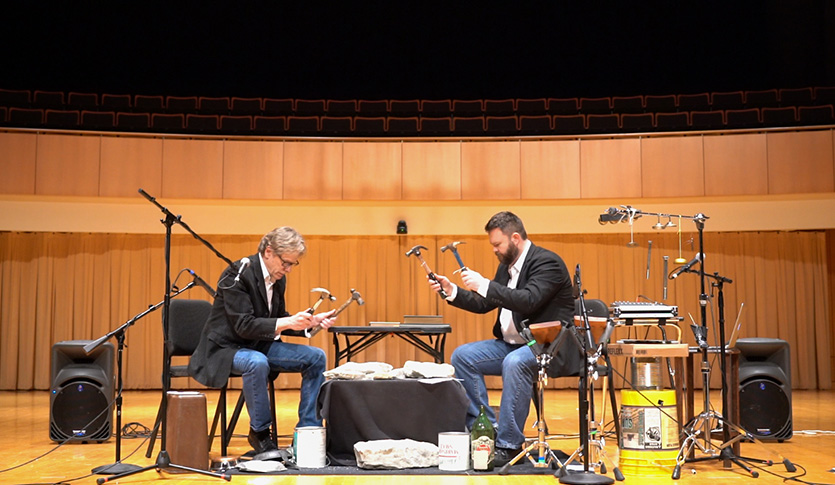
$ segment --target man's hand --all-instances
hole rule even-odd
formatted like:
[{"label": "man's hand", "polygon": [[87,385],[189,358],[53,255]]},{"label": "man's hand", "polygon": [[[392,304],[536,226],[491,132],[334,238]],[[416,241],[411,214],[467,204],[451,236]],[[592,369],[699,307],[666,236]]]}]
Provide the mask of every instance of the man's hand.
[{"label": "man's hand", "polygon": [[330,318],[337,310],[333,309],[332,310],[314,315],[312,319],[314,322],[313,327],[320,326],[324,329],[326,329],[332,326],[336,319],[336,317]]},{"label": "man's hand", "polygon": [[478,292],[481,287],[488,285],[490,280],[484,277],[477,272],[470,269],[466,269],[461,272],[461,276],[462,280],[467,288],[472,291]]},{"label": "man's hand", "polygon": [[427,275],[427,280],[429,283],[432,290],[439,293],[442,288],[447,295],[451,295],[453,290],[453,286],[451,282],[444,276],[438,274],[434,274],[438,282],[432,281]]},{"label": "man's hand", "polygon": [[309,314],[306,310],[298,313],[294,315],[280,319],[278,320],[283,320],[277,327],[277,332],[283,330],[304,330],[315,325],[314,316]]}]

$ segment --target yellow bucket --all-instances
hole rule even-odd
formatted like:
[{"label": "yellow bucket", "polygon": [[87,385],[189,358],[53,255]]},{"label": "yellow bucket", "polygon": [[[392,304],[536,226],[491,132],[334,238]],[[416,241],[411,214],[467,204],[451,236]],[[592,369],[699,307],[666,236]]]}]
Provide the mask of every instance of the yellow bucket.
[{"label": "yellow bucket", "polygon": [[676,390],[647,390],[643,391],[621,390],[621,408],[620,412],[621,434],[619,441],[619,468],[626,475],[659,476],[670,476],[675,466],[679,448],[679,435],[676,421]]}]

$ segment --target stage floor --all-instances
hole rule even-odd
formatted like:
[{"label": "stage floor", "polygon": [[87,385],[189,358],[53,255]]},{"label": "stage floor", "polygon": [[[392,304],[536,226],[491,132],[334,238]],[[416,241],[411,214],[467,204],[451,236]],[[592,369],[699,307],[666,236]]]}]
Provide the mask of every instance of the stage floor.
[{"label": "stage floor", "polygon": [[[0,467],[0,483],[11,484],[60,482],[80,477],[75,483],[95,483],[96,479],[107,475],[89,475],[92,468],[115,462],[115,438],[100,444],[67,444],[55,450],[57,444],[49,439],[49,393],[45,391],[26,392],[0,392],[0,446],[8,460]],[[835,391],[793,391],[793,437],[786,442],[745,443],[741,444],[743,456],[779,461],[780,454],[798,465],[798,472],[789,474],[781,464],[761,468],[756,484],[779,484],[792,475],[806,482],[835,483],[835,457],[832,452],[835,448]],[[363,475],[324,476],[318,475],[238,476],[233,476],[232,483],[247,484],[297,483],[322,485],[341,484],[383,484],[396,479],[398,483],[444,485],[485,484],[509,484],[519,480],[520,476],[402,475],[393,476]],[[566,435],[549,440],[550,446],[571,453],[578,445],[577,391],[547,391],[545,402],[546,418],[550,432]],[[752,477],[737,466],[726,470],[720,461],[712,460],[684,464],[680,480],[674,481],[668,476],[627,476],[624,483],[657,484],[680,483],[702,483],[706,480],[721,480],[732,483],[751,483]],[[122,425],[133,422],[152,428],[160,397],[160,391],[127,391],[124,395]],[[298,389],[278,392],[278,417],[282,446],[288,446],[296,418]],[[151,470],[118,480],[123,484],[140,484],[160,481],[172,485],[217,482],[212,478],[194,474],[159,473]],[[122,462],[143,466],[155,463],[159,449],[158,445],[149,459],[144,457],[148,442],[141,438],[122,439]],[[245,437],[248,420],[245,415],[229,448],[230,455],[241,454],[249,450]],[[552,475],[524,477],[527,484],[558,482]],[[607,454],[617,462],[618,450],[616,438],[606,440]],[[210,418],[218,395],[210,390],[207,394]],[[536,437],[532,411],[528,436]],[[720,396],[715,392],[711,398],[714,406],[720,408]],[[491,390],[491,402],[498,403],[499,393]],[[217,456],[220,444],[215,440],[212,455]],[[230,412],[238,392],[232,392]],[[702,397],[697,393],[697,410]],[[607,413],[606,421],[611,421],[611,413]],[[598,418],[601,403],[598,398]]]}]

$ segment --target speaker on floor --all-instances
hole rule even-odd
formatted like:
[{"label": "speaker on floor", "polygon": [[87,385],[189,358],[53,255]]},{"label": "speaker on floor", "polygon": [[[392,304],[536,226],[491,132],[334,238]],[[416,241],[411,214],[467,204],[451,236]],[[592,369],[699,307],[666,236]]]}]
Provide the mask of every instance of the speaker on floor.
[{"label": "speaker on floor", "polygon": [[59,341],[53,345],[51,358],[50,424],[49,433],[50,439],[57,442],[105,442],[111,437],[113,428],[114,370],[114,345],[110,342],[106,342],[93,349],[89,354],[83,349],[91,340]]},{"label": "speaker on floor", "polygon": [[788,342],[779,339],[761,338],[737,339],[736,346],[740,351],[739,368],[739,382],[740,426],[757,438],[763,440],[774,440],[781,441],[791,438],[793,433],[792,418],[790,349]]}]

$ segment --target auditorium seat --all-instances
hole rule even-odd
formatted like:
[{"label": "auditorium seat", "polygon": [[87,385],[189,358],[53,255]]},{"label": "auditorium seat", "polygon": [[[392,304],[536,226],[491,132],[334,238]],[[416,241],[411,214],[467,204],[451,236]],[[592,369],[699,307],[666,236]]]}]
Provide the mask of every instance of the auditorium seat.
[{"label": "auditorium seat", "polygon": [[586,129],[588,133],[598,134],[607,133],[616,133],[620,130],[618,114],[590,114],[586,116]]},{"label": "auditorium seat", "polygon": [[320,133],[327,135],[332,135],[349,136],[353,130],[353,119],[350,117],[345,117],[323,116],[320,121],[321,125]]},{"label": "auditorium seat", "polygon": [[779,95],[780,105],[784,107],[790,107],[809,106],[813,104],[813,90],[809,86],[804,88],[788,88],[779,90]]},{"label": "auditorium seat", "polygon": [[546,98],[520,98],[516,100],[516,113],[520,116],[541,116],[546,115],[548,111]]},{"label": "auditorium seat", "polygon": [[760,110],[755,108],[747,108],[749,109],[733,110],[725,110],[725,126],[730,129],[735,129],[756,128],[761,126]]},{"label": "auditorium seat", "polygon": [[718,92],[712,93],[711,102],[712,109],[717,111],[728,110],[738,110],[746,108],[745,107],[743,91],[733,91],[731,92]]},{"label": "auditorium seat", "polygon": [[296,135],[312,135],[317,133],[320,129],[319,116],[291,116],[287,118],[287,130],[289,134]]},{"label": "auditorium seat", "polygon": [[[318,117],[326,114],[325,107],[325,99],[297,99],[294,104],[294,112],[297,117]],[[309,121],[305,121],[303,125],[309,125]]]},{"label": "auditorium seat", "polygon": [[700,111],[711,111],[711,105],[709,93],[692,93],[690,94],[682,94],[678,95],[677,102],[678,110],[683,112]]},{"label": "auditorium seat", "polygon": [[695,111],[690,113],[690,128],[697,130],[718,130],[724,128],[724,116],[722,111]]},{"label": "auditorium seat", "polygon": [[198,98],[195,96],[166,96],[166,112],[170,113],[193,114],[197,112],[198,102]]},{"label": "auditorium seat", "polygon": [[579,103],[579,112],[584,115],[595,114],[610,114],[612,111],[610,98],[606,97],[601,97],[597,98],[580,98]]},{"label": "auditorium seat", "polygon": [[452,114],[456,117],[479,117],[483,115],[484,111],[484,104],[482,100],[461,100],[457,99],[452,101]]},{"label": "auditorium seat", "polygon": [[677,111],[676,96],[674,95],[648,95],[644,97],[645,111],[649,113],[671,113]]},{"label": "auditorium seat", "polygon": [[49,128],[73,130],[78,128],[80,117],[80,112],[76,110],[59,110],[45,109],[45,121],[44,125]]},{"label": "auditorium seat", "polygon": [[761,110],[762,116],[762,125],[768,127],[772,127],[793,126],[797,124],[797,109],[793,105],[788,107],[771,108],[767,107]]},{"label": "auditorium seat", "polygon": [[219,115],[187,114],[185,120],[186,126],[185,128],[187,132],[195,134],[212,134],[217,133],[219,125]]},{"label": "auditorium seat", "polygon": [[835,105],[835,87],[816,87],[814,91],[815,94],[814,99],[814,103],[817,105]]},{"label": "auditorium seat", "polygon": [[101,97],[100,109],[118,112],[124,112],[132,110],[131,95],[125,94],[112,94],[104,93]]},{"label": "auditorium seat", "polygon": [[447,99],[440,100],[422,100],[420,108],[420,118],[448,118],[452,115],[451,106],[451,100]]},{"label": "auditorium seat", "polygon": [[575,115],[579,114],[578,98],[548,98],[547,103],[547,110],[550,115]]},{"label": "auditorium seat", "polygon": [[518,134],[518,120],[516,116],[510,115],[512,116],[487,116],[485,122],[485,131],[487,135],[499,136],[503,135],[510,136]]},{"label": "auditorium seat", "polygon": [[154,113],[162,113],[164,109],[164,100],[163,96],[151,95],[135,95],[133,105],[135,111],[139,112]]},{"label": "auditorium seat", "polygon": [[294,110],[294,103],[292,99],[282,99],[264,98],[263,102],[262,111],[263,115],[268,117],[285,116],[289,116],[293,114]]},{"label": "auditorium seat", "polygon": [[18,108],[29,108],[31,103],[31,93],[27,90],[18,90],[0,89],[0,105],[9,108],[15,107]]},{"label": "auditorium seat", "polygon": [[8,114],[8,108],[4,106],[0,106],[0,125],[4,126],[7,124]]},{"label": "auditorium seat", "polygon": [[116,128],[123,131],[144,131],[150,129],[150,115],[147,113],[118,112],[116,116]]},{"label": "auditorium seat", "polygon": [[452,131],[454,136],[472,136],[483,135],[485,131],[485,121],[483,117],[479,116],[477,117],[457,117],[453,118]]},{"label": "auditorium seat", "polygon": [[327,115],[331,117],[352,117],[356,116],[357,110],[357,104],[356,100],[328,100],[326,105]]},{"label": "auditorium seat", "polygon": [[549,134],[552,128],[551,117],[547,115],[521,115],[519,118],[519,130],[521,135],[532,135]]},{"label": "auditorium seat", "polygon": [[252,130],[252,117],[247,115],[222,115],[220,118],[220,132],[228,134],[249,134]]},{"label": "auditorium seat", "polygon": [[835,124],[835,116],[833,116],[833,105],[821,105],[823,106],[798,107],[798,124],[805,126],[822,126]]},{"label": "auditorium seat", "polygon": [[285,134],[287,130],[286,117],[282,116],[255,116],[253,119],[253,129],[254,133],[262,135],[278,135]]},{"label": "auditorium seat", "polygon": [[[586,117],[580,113],[575,115],[554,115],[552,121],[552,133],[561,135],[572,134],[583,134],[586,130]],[[525,128],[522,120],[520,120],[521,130],[524,134],[530,131]],[[535,120],[530,120],[532,124]],[[545,128],[544,123],[541,128]]]},{"label": "auditorium seat", "polygon": [[70,92],[68,94],[66,106],[71,109],[80,110],[95,110],[99,108],[98,103],[98,96],[94,93],[90,93]]},{"label": "auditorium seat", "polygon": [[358,100],[357,105],[357,114],[364,118],[376,118],[388,116],[388,100]]},{"label": "auditorium seat", "polygon": [[644,112],[644,102],[642,96],[629,96],[625,97],[612,97],[612,112],[619,114],[636,114]]},{"label": "auditorium seat", "polygon": [[654,131],[653,114],[649,113],[625,113],[621,115],[621,131],[632,133],[637,132],[647,132]]},{"label": "auditorium seat", "polygon": [[230,114],[234,116],[251,116],[249,117],[260,115],[262,111],[262,100],[259,98],[253,98],[231,97],[231,109]]},{"label": "auditorium seat", "polygon": [[386,130],[386,118],[381,116],[379,117],[361,117],[359,116],[354,119],[354,131],[357,135],[368,136],[381,136],[385,134]]},{"label": "auditorium seat", "polygon": [[198,110],[199,114],[208,115],[226,115],[230,114],[230,99],[226,97],[198,97]]},{"label": "auditorium seat", "polygon": [[387,132],[392,135],[409,136],[415,136],[419,134],[419,121],[418,117],[415,116],[411,117],[389,117],[387,124]]},{"label": "auditorium seat", "polygon": [[178,133],[183,131],[185,126],[185,115],[181,114],[167,113],[151,113],[151,126],[153,130],[161,132],[173,132]]},{"label": "auditorium seat", "polygon": [[668,113],[655,113],[655,126],[658,131],[680,131],[687,130],[689,126],[689,120],[688,113],[684,112]]},{"label": "auditorium seat", "polygon": [[768,89],[770,90],[748,91],[745,92],[745,102],[747,108],[753,108],[778,107],[779,105],[778,93],[777,89]]},{"label": "auditorium seat", "polygon": [[81,111],[81,122],[80,124],[81,128],[91,130],[113,130],[115,127],[115,112],[103,111]]},{"label": "auditorium seat", "polygon": [[484,100],[483,111],[486,116],[501,117],[516,115],[514,99],[488,99]]},{"label": "auditorium seat", "polygon": [[389,100],[389,112],[391,116],[398,118],[405,118],[418,117],[420,114],[420,100],[415,99],[413,100]]},{"label": "auditorium seat", "polygon": [[429,135],[446,136],[451,134],[452,120],[449,116],[445,118],[420,118],[420,135]]},{"label": "auditorium seat", "polygon": [[8,112],[9,126],[27,128],[43,126],[44,116],[44,110],[39,109],[10,107]]},{"label": "auditorium seat", "polygon": [[37,90],[33,92],[32,107],[45,110],[49,109],[56,110],[63,110],[65,106],[64,92],[44,91]]}]

